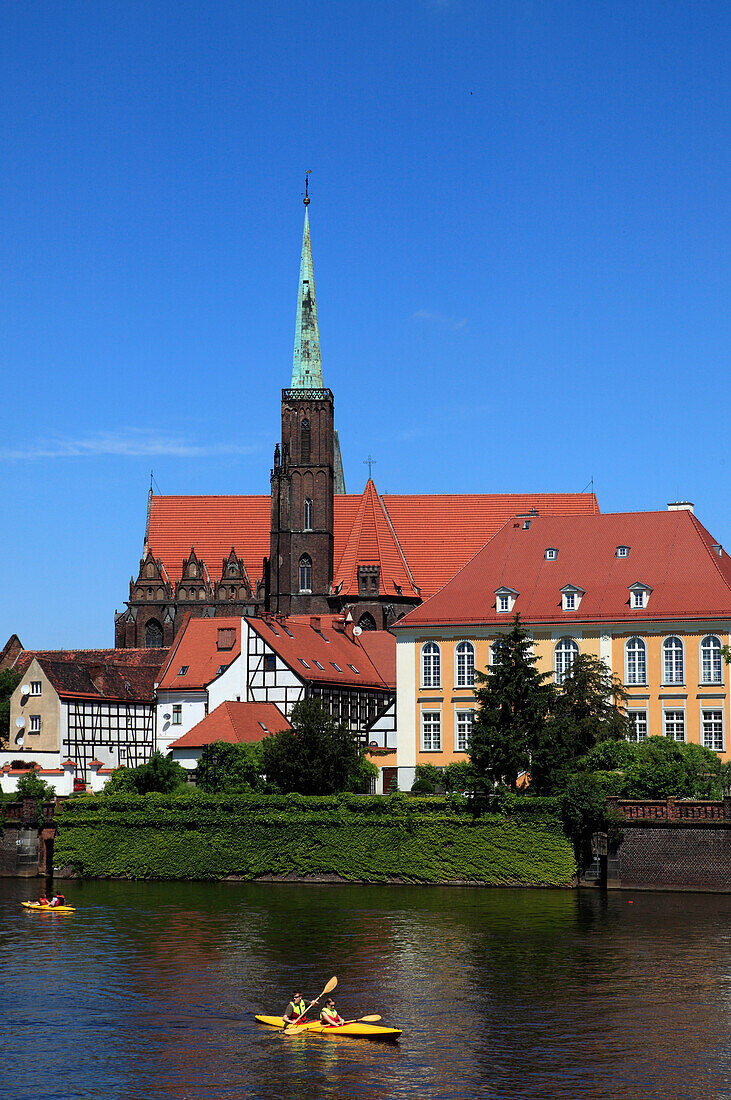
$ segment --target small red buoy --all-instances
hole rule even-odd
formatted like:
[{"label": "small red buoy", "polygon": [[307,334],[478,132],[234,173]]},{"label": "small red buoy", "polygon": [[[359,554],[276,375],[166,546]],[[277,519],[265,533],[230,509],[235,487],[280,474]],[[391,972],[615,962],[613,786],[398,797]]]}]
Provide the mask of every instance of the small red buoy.
[{"label": "small red buoy", "polygon": [[628,903],[629,905],[633,904],[633,900],[629,900]]}]

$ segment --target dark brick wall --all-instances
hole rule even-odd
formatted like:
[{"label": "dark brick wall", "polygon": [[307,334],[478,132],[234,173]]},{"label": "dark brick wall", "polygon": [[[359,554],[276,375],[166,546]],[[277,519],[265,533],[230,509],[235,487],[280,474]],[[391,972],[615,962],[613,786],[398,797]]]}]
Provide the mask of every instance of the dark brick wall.
[{"label": "dark brick wall", "polygon": [[622,840],[610,858],[610,883],[621,887],[713,890],[731,892],[731,825],[716,822],[705,824],[624,824]]}]

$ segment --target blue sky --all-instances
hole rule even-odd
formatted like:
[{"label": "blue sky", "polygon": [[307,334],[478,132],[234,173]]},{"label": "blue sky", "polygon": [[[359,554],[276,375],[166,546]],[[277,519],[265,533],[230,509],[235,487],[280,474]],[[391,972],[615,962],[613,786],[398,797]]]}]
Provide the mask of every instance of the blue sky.
[{"label": "blue sky", "polygon": [[694,500],[697,514],[722,543],[731,546],[727,453],[729,330],[729,136],[731,7],[725,2],[570,3],[473,0],[371,0],[367,2],[38,2],[0,9],[0,123],[3,292],[0,296],[2,555],[7,577],[0,612],[0,645],[15,630],[27,647],[113,645],[113,611],[121,608],[141,553],[150,469],[162,493],[264,493],[279,426],[279,392],[291,370],[305,169],[312,169],[310,211],[325,383],[333,388],[348,489],[362,489],[369,452],[380,491],[581,491],[592,479],[603,511],[660,509],[677,497]]}]

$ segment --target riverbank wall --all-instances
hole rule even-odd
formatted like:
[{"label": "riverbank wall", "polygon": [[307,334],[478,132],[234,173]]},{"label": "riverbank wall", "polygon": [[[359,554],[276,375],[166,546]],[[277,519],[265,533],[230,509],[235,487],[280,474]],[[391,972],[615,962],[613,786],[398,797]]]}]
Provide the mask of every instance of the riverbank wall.
[{"label": "riverbank wall", "polygon": [[26,798],[2,807],[0,835],[0,877],[16,877],[27,878],[45,875],[53,865],[54,840],[56,832],[54,821],[54,802],[38,803],[35,798]]},{"label": "riverbank wall", "polygon": [[575,881],[576,868],[573,852],[559,821],[540,800],[534,799],[508,813],[485,813],[473,816],[457,799],[439,798],[334,796],[330,797],[283,796],[124,796],[69,799],[58,816],[54,864],[83,877],[117,877],[137,879],[288,879],[318,881],[446,883],[504,886],[570,887]]},{"label": "riverbank wall", "polygon": [[618,837],[609,847],[607,863],[607,886],[611,889],[660,889],[717,892],[731,892],[731,797],[719,801],[701,800],[608,800],[619,822]]}]

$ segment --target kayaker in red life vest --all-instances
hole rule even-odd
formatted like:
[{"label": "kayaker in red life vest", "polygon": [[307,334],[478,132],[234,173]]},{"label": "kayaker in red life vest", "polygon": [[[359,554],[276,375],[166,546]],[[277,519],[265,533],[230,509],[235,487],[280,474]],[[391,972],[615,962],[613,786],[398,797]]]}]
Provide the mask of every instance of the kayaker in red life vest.
[{"label": "kayaker in red life vest", "polygon": [[333,1027],[342,1025],[346,1022],[338,1013],[336,1009],[334,1000],[330,997],[320,1014],[320,1020],[323,1025],[327,1027]]},{"label": "kayaker in red life vest", "polygon": [[58,894],[60,895],[55,895],[49,904],[52,907],[56,907],[65,905],[65,896]]},{"label": "kayaker in red life vest", "polygon": [[296,989],[293,994],[292,999],[288,1004],[283,1017],[284,1022],[288,1024],[294,1024],[301,1020],[306,1014],[307,1008],[300,992]]}]

